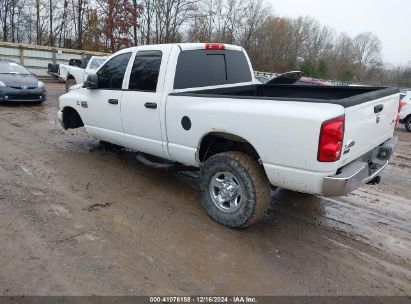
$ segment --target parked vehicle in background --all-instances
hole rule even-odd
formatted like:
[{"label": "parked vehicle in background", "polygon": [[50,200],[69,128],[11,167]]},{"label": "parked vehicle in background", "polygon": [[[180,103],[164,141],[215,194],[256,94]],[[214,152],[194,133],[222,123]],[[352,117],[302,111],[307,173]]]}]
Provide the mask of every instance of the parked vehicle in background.
[{"label": "parked vehicle in background", "polygon": [[[48,69],[47,73],[52,76],[64,82],[63,80],[59,79],[59,65],[61,64],[57,64],[49,63],[48,65]],[[70,66],[74,66],[81,67],[83,62],[83,60],[79,59],[70,59],[68,65]],[[88,61],[90,57],[89,55],[88,60],[86,56],[86,60]]]},{"label": "parked vehicle in background", "polygon": [[[260,81],[261,83],[266,84],[287,84],[300,85],[321,86],[330,86],[331,84],[324,81],[304,76],[304,73],[300,71],[291,71],[279,75],[265,81],[264,82]],[[258,80],[257,76],[254,77]]]},{"label": "parked vehicle in background", "polygon": [[271,78],[266,76],[265,76],[258,75],[254,76],[257,81],[262,84],[264,84],[268,82],[268,80],[269,82]]},{"label": "parked vehicle in background", "polygon": [[14,61],[5,59],[0,59],[0,103],[23,103],[40,104],[47,99],[47,93],[43,82],[39,81],[35,75],[31,73],[21,65]]},{"label": "parked vehicle in background", "polygon": [[291,71],[276,76],[271,78],[266,84],[290,84],[288,85],[294,84],[300,79],[304,76],[304,73],[300,71]]},{"label": "parked vehicle in background", "polygon": [[406,130],[411,133],[411,91],[409,91],[405,93],[401,93],[401,103],[400,108],[401,106],[400,117],[400,123],[405,125]]},{"label": "parked vehicle in background", "polygon": [[[245,227],[262,218],[269,206],[272,185],[300,192],[331,196],[344,195],[369,182],[378,182],[381,171],[387,166],[397,142],[394,131],[399,105],[399,90],[394,88],[368,87],[334,87],[255,84],[251,65],[245,50],[237,45],[208,44],[174,44],[141,46],[125,49],[112,55],[95,74],[89,75],[82,87],[77,86],[59,98],[60,108],[58,116],[64,129],[85,127],[88,133],[96,139],[140,151],[139,160],[154,167],[174,166],[180,170],[199,170],[199,189],[202,205],[211,218],[229,227]],[[155,156],[153,161],[147,155]]]},{"label": "parked vehicle in background", "polygon": [[95,73],[96,70],[100,67],[107,57],[97,56],[90,56],[84,58],[81,62],[81,66],[78,66],[78,62],[71,59],[69,65],[61,64],[57,66],[49,65],[49,69],[48,73],[56,77],[61,81],[66,83],[66,93],[74,85],[83,83],[89,74]]},{"label": "parked vehicle in background", "polygon": [[295,81],[295,85],[303,85],[320,86],[330,86],[331,84],[326,82],[322,80],[312,78],[308,77],[301,77],[296,83]]}]

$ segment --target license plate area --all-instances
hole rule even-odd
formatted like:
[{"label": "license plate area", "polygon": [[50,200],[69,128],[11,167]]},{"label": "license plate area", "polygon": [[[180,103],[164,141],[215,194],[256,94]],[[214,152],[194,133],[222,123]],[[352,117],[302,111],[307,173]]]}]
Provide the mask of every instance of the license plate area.
[{"label": "license plate area", "polygon": [[386,164],[388,160],[392,157],[395,148],[398,141],[398,137],[393,137],[379,146],[374,149],[366,154],[361,158],[362,161],[367,162],[368,162],[369,166],[372,168],[376,166],[380,166]]}]

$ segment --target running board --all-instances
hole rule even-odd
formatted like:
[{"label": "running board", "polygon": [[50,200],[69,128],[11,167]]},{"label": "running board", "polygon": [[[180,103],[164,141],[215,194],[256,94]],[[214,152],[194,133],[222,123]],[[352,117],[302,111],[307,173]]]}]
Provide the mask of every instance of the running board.
[{"label": "running board", "polygon": [[172,162],[168,160],[164,159],[158,159],[162,161],[160,162],[155,162],[148,159],[146,154],[138,152],[136,156],[136,159],[143,164],[148,167],[156,169],[165,170],[168,172],[192,171],[197,171],[200,169],[199,168],[191,166],[186,166],[176,162]]}]

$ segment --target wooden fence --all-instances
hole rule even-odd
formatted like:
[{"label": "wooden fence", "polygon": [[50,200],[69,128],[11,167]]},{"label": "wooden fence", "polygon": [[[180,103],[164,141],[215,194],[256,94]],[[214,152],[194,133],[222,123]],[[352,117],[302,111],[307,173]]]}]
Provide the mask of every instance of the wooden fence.
[{"label": "wooden fence", "polygon": [[25,66],[28,70],[41,78],[48,77],[47,71],[48,63],[52,63],[67,64],[70,59],[81,59],[85,56],[90,55],[97,55],[104,56],[109,54],[103,53],[86,51],[71,49],[67,49],[50,47],[34,45],[20,44],[5,42],[0,42],[0,59],[11,59]]}]

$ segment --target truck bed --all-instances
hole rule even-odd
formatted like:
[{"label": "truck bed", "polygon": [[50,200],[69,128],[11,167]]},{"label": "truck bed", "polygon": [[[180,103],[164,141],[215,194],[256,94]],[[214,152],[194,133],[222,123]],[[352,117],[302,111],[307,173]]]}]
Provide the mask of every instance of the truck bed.
[{"label": "truck bed", "polygon": [[399,93],[399,89],[391,87],[334,86],[325,87],[311,86],[285,85],[262,85],[257,85],[237,86],[213,89],[173,93],[171,95],[189,96],[196,97],[213,97],[226,98],[249,99],[281,100],[284,101],[295,101],[317,103],[328,103],[341,105],[345,108],[355,106],[373,100]]}]

